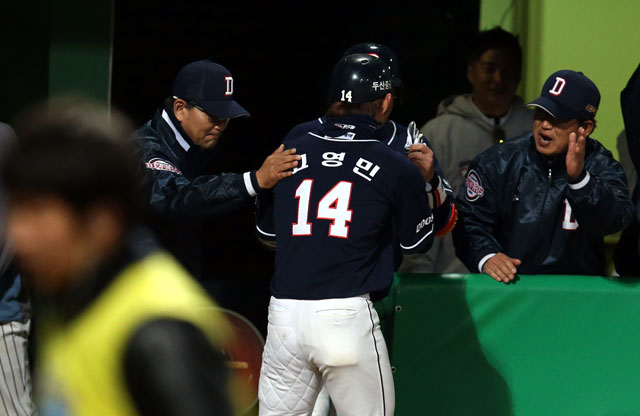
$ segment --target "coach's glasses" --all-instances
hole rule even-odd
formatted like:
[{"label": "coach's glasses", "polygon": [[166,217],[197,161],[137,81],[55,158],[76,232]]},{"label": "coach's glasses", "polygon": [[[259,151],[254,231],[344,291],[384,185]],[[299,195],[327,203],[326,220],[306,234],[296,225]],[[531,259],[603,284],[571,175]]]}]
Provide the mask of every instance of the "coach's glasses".
[{"label": "coach's glasses", "polygon": [[208,115],[211,122],[215,125],[220,125],[225,124],[229,122],[229,118],[220,118],[216,116],[210,114],[203,108],[194,102],[188,102],[189,105]]},{"label": "coach's glasses", "polygon": [[[189,106],[195,108],[200,111],[208,115],[210,120],[212,124],[217,125],[221,125],[226,124],[228,123],[230,119],[228,118],[220,118],[211,114],[210,114],[202,107],[195,102],[195,101],[188,100],[190,101],[185,101],[188,105]],[[173,96],[173,99],[180,99],[179,97]]]}]

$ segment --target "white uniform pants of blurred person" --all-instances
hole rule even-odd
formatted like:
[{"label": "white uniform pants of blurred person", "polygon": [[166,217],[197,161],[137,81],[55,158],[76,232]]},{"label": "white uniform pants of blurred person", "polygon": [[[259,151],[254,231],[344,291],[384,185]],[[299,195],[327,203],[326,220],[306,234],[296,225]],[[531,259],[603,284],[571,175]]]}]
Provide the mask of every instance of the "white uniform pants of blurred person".
[{"label": "white uniform pants of blurred person", "polygon": [[318,394],[324,385],[339,416],[392,416],[395,408],[395,397],[393,379],[386,345],[380,328],[378,315],[369,299],[365,296],[340,299],[310,300],[277,299],[272,296],[269,307],[268,334],[264,351],[259,386],[259,416],[292,415],[312,415]]},{"label": "white uniform pants of blurred person", "polygon": [[2,373],[0,377],[0,414],[15,416],[30,416],[36,414],[32,399],[30,370],[27,346],[30,328],[30,318],[20,321],[11,321],[0,324],[0,369]]}]

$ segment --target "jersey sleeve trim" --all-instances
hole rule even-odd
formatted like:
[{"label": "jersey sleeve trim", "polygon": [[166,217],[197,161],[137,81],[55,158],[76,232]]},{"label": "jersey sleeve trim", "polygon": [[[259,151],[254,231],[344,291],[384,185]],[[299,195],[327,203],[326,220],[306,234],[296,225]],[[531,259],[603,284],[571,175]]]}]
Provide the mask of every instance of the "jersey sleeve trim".
[{"label": "jersey sleeve trim", "polygon": [[256,230],[262,235],[266,237],[273,238],[277,237],[275,233],[269,233],[263,230],[257,225],[256,226]]},{"label": "jersey sleeve trim", "polygon": [[[389,147],[394,140],[397,132],[397,125],[391,120],[389,120],[393,127],[393,132],[390,138],[387,143],[387,144]],[[409,140],[408,137],[407,140]]]},{"label": "jersey sleeve trim", "polygon": [[400,242],[400,247],[405,250],[410,250],[418,246],[429,236],[433,233],[433,226],[432,226],[430,231],[425,234],[419,241],[414,244],[410,246],[406,246],[401,243]]}]

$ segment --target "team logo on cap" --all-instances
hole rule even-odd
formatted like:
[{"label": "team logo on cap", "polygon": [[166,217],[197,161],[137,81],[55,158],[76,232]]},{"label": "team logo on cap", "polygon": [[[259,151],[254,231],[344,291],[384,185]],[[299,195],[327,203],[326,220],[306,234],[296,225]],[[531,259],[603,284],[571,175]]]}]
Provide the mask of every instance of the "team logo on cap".
[{"label": "team logo on cap", "polygon": [[472,202],[476,200],[484,195],[484,191],[481,180],[478,175],[474,170],[470,170],[465,181],[466,191],[466,196],[467,200]]},{"label": "team logo on cap", "polygon": [[597,108],[595,106],[588,104],[587,104],[585,108],[587,111],[595,115],[597,111]]},{"label": "team logo on cap", "polygon": [[225,96],[232,96],[233,94],[233,77],[229,76],[225,76],[226,86]]},{"label": "team logo on cap", "polygon": [[146,168],[154,170],[167,171],[181,175],[182,175],[181,171],[174,166],[170,163],[162,159],[158,158],[154,158],[145,163]]},{"label": "team logo on cap", "polygon": [[561,94],[566,84],[566,80],[564,78],[560,77],[556,77],[556,81],[553,87],[549,91],[549,93],[557,96]]}]

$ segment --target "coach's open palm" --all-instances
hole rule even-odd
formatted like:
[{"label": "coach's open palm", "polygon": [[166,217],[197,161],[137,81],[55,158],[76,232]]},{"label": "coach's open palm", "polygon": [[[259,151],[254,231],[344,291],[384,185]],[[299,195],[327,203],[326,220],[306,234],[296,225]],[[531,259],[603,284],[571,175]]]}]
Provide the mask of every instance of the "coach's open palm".
[{"label": "coach's open palm", "polygon": [[585,149],[586,138],[585,135],[585,130],[583,127],[579,127],[578,134],[570,132],[568,149],[566,157],[567,174],[572,179],[578,178],[584,169]]},{"label": "coach's open palm", "polygon": [[272,154],[267,157],[260,168],[256,173],[258,184],[262,189],[270,189],[274,187],[278,181],[292,175],[291,170],[297,166],[301,156],[296,154],[295,155],[296,149],[284,149],[284,145],[280,145]]}]

